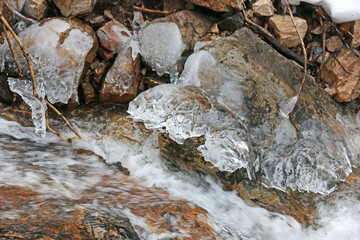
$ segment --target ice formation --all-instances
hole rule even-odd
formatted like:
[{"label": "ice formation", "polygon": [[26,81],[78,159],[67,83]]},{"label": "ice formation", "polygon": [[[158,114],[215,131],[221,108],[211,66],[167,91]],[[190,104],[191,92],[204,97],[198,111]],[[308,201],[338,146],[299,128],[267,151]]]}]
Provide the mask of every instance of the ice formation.
[{"label": "ice formation", "polygon": [[341,23],[350,21],[359,20],[360,18],[360,5],[358,0],[289,0],[290,5],[291,4],[296,5],[300,4],[300,2],[306,2],[312,4],[316,4],[322,6],[326,12],[330,15],[333,21],[337,23]]},{"label": "ice formation", "polygon": [[[32,118],[35,128],[35,134],[40,137],[45,137],[46,127],[45,112],[47,108],[46,104],[44,100],[41,101],[33,96],[33,89],[32,82],[27,80],[21,80],[14,78],[9,78],[8,81],[11,91],[18,93],[31,108],[32,112]],[[44,85],[43,87],[44,82],[38,81],[37,90],[38,95],[44,98],[45,96]]]},{"label": "ice formation", "polygon": [[160,76],[166,73],[170,75],[171,79],[176,79],[177,74],[177,64],[185,48],[180,31],[178,27],[175,23],[169,22],[163,23],[155,23],[151,24],[139,32],[138,36],[141,56],[145,62],[151,66],[153,70],[157,72]]},{"label": "ice formation", "polygon": [[[288,188],[295,190],[315,192],[325,194],[334,191],[337,182],[345,180],[350,173],[352,166],[359,165],[360,150],[359,146],[360,138],[356,130],[345,133],[341,132],[344,125],[358,127],[359,123],[339,117],[331,123],[313,119],[308,119],[302,123],[301,132],[297,133],[288,116],[296,104],[296,96],[279,105],[279,123],[277,128],[272,130],[268,122],[255,128],[250,128],[246,121],[242,119],[242,79],[233,71],[220,64],[209,52],[202,50],[191,55],[185,64],[185,68],[177,84],[160,85],[141,94],[130,104],[128,112],[138,121],[143,121],[147,128],[167,131],[172,139],[181,144],[188,138],[192,137],[205,136],[206,142],[198,148],[206,160],[223,171],[233,172],[240,168],[246,168],[250,177],[254,176],[253,171],[259,171],[269,185],[284,191]],[[339,131],[334,133],[333,123],[339,126]],[[229,111],[236,114],[228,114]]]},{"label": "ice formation", "polygon": [[199,151],[201,151],[205,160],[210,162],[222,171],[227,171],[232,172],[240,168],[246,168],[250,177],[253,177],[253,166],[252,168],[253,154],[249,144],[248,133],[241,120],[232,116],[228,116],[223,112],[215,110],[211,103],[201,94],[197,88],[169,84],[158,86],[140,94],[137,98],[130,103],[128,111],[135,120],[144,122],[145,126],[150,129],[156,129],[162,131],[166,129],[171,139],[182,145],[187,138],[198,137],[204,135],[206,139],[205,144],[199,147]]},{"label": "ice formation", "polygon": [[[83,70],[86,58],[90,50],[93,46],[93,40],[90,35],[75,28],[70,29],[70,24],[64,20],[56,19],[52,19],[42,23],[38,23],[31,26],[19,34],[20,39],[26,47],[32,61],[36,82],[38,86],[38,91],[44,92],[49,102],[54,103],[60,102],[66,104],[72,95],[77,96],[77,92],[78,82]],[[12,58],[8,45],[4,44],[0,50],[2,54],[1,64],[3,70],[7,68],[16,69],[16,65]],[[25,59],[17,48],[17,56],[26,78],[30,80],[30,75],[27,64]],[[23,90],[18,88],[14,88],[16,92],[22,96],[26,102],[34,102],[33,99],[27,99],[32,93],[32,88],[28,86]],[[68,30],[68,36],[64,39],[60,39],[60,35]],[[44,125],[44,123],[35,123],[35,125]],[[34,117],[34,120],[43,118]],[[16,83],[13,78],[11,83]],[[32,109],[37,108],[32,105]],[[40,137],[46,133],[41,133]],[[15,41],[12,45],[16,46]]]}]

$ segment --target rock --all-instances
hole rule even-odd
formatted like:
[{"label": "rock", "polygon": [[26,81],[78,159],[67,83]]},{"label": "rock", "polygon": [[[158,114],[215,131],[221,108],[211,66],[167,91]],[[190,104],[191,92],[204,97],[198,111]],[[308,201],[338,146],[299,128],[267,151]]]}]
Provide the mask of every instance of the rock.
[{"label": "rock", "polygon": [[26,0],[24,5],[22,9],[22,14],[25,16],[39,21],[39,20],[43,19],[47,16],[48,6],[48,2],[45,0]]},{"label": "rock", "polygon": [[169,12],[177,11],[183,9],[184,9],[184,4],[182,0],[164,0],[163,3],[163,7],[164,11],[171,11]]},{"label": "rock", "polygon": [[[159,134],[159,143],[163,155],[173,165],[186,169],[190,169],[207,174],[221,182],[228,188],[237,192],[244,199],[273,211],[288,214],[304,225],[310,224],[317,217],[314,208],[302,204],[300,191],[327,194],[335,189],[338,182],[345,180],[351,169],[347,156],[355,162],[358,149],[344,143],[355,136],[339,133],[338,129],[344,128],[341,122],[333,121],[340,115],[353,116],[353,107],[337,104],[332,98],[319,87],[313,78],[306,76],[306,82],[297,104],[295,98],[302,81],[303,73],[300,67],[277,52],[248,29],[244,27],[228,37],[219,39],[213,43],[206,46],[200,51],[191,55],[186,62],[184,70],[178,81],[178,85],[161,85],[147,90],[130,103],[128,111],[134,119],[143,121],[146,127],[152,129],[166,129],[167,134]],[[346,157],[342,156],[341,149],[346,149]],[[289,118],[289,114],[298,131],[298,133]],[[327,139],[339,139],[331,142]]]},{"label": "rock", "polygon": [[120,50],[121,46],[125,43],[130,40],[132,34],[124,25],[119,22],[115,20],[113,20],[108,22],[103,26],[97,30],[97,35],[99,39],[101,46],[110,51],[116,52]]},{"label": "rock", "polygon": [[93,11],[96,1],[97,0],[85,0],[81,1],[65,0],[53,0],[53,2],[59,9],[65,18],[66,17],[76,16],[80,15],[90,13]]},{"label": "rock", "polygon": [[343,46],[340,51],[336,54],[336,58],[333,54],[325,64],[321,72],[321,79],[329,84],[336,92],[334,99],[339,102],[348,102],[358,97],[360,93],[360,85],[359,81],[360,67],[360,63],[356,55],[350,50],[345,46]]},{"label": "rock", "polygon": [[96,100],[96,95],[95,90],[91,83],[87,82],[82,82],[80,86],[80,93],[85,102],[85,104],[89,104],[89,103],[97,101]]},{"label": "rock", "polygon": [[[297,33],[290,16],[287,15],[283,16],[277,15],[275,15],[269,18],[269,26],[274,32],[277,40],[281,43],[287,47],[294,47],[300,44],[301,42],[299,38]],[[307,24],[305,20],[298,17],[294,17],[294,20],[299,30],[301,38],[304,39],[307,29]]]},{"label": "rock", "polygon": [[101,61],[99,65],[98,65],[94,71],[94,77],[93,79],[96,84],[99,85],[102,83],[102,79],[104,78],[105,74],[108,69],[110,64],[109,63],[105,61]]},{"label": "rock", "polygon": [[255,14],[256,14],[260,16],[264,16],[269,17],[273,15],[274,15],[274,8],[271,0],[258,0],[252,7]]},{"label": "rock", "polygon": [[0,73],[0,101],[8,104],[12,102],[12,94],[9,88],[8,81],[7,83],[7,78],[6,74],[2,73]]},{"label": "rock", "polygon": [[194,11],[184,10],[172,14],[166,17],[153,20],[152,23],[163,22],[174,22],[178,26],[181,33],[182,39],[186,46],[185,51],[192,51],[196,42],[206,34],[210,29],[214,21],[212,18],[201,13],[196,12]]},{"label": "rock", "polygon": [[343,45],[344,47],[344,45],[340,37],[338,36],[333,36],[327,39],[326,40],[326,47],[329,52],[334,52],[341,48]]},{"label": "rock", "polygon": [[103,59],[108,62],[112,60],[115,56],[115,53],[113,51],[109,51],[101,47],[99,47],[98,50],[98,55]]},{"label": "rock", "polygon": [[351,36],[350,45],[351,47],[356,48],[360,46],[360,20],[356,20],[356,22],[355,20],[350,31],[354,37],[353,39]]},{"label": "rock", "polygon": [[120,51],[113,65],[108,72],[103,83],[99,94],[100,102],[103,103],[107,103],[111,102],[116,103],[126,103],[132,100],[136,96],[139,83],[140,75],[140,56],[138,55],[134,61],[132,55],[132,49],[128,47]]},{"label": "rock", "polygon": [[[86,72],[90,64],[96,56],[97,46],[97,40],[95,34],[91,28],[74,20],[58,18],[50,18],[31,26],[19,34],[19,37],[25,47],[28,51],[33,62],[33,66],[35,73],[35,78],[40,85],[44,84],[44,89],[48,99],[52,103],[61,102],[66,104],[72,95],[75,100],[77,96],[77,89],[79,81]],[[5,63],[5,69],[9,70],[13,69],[17,69],[7,45],[1,47],[4,55],[0,62]],[[30,79],[29,73],[27,73],[27,64],[18,46],[16,50],[26,78]],[[13,43],[14,47],[18,45]]]},{"label": "rock", "polygon": [[233,8],[237,10],[242,10],[242,0],[210,0],[206,1],[202,0],[187,0],[187,1],[197,5],[205,7],[217,12],[230,12],[232,9]]},{"label": "rock", "polygon": [[218,23],[218,26],[221,31],[226,31],[233,32],[240,28],[242,28],[244,24],[244,17],[242,13],[241,12],[237,12],[233,14],[226,17]]},{"label": "rock", "polygon": [[[139,51],[144,62],[150,66],[160,76],[165,74],[169,74],[171,79],[175,82],[178,74],[177,69],[177,65],[185,48],[185,44],[183,42],[181,33],[178,26],[172,22],[157,22],[149,25],[145,28],[139,32],[138,36],[139,42]],[[134,51],[137,49],[133,47]]]},{"label": "rock", "polygon": [[8,1],[1,1],[0,3],[0,7],[1,7],[4,18],[9,22],[7,23],[11,23],[15,20],[14,15],[13,9],[20,11],[23,6],[24,2],[24,0],[20,1],[18,1],[18,5],[15,1],[16,0],[10,0]]}]

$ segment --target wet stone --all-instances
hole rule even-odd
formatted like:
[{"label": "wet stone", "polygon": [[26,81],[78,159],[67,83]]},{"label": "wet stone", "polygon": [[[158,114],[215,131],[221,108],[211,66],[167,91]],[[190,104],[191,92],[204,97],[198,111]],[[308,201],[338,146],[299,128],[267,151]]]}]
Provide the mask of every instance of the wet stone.
[{"label": "wet stone", "polygon": [[218,26],[221,31],[226,31],[233,32],[242,27],[243,27],[244,23],[244,17],[242,13],[241,12],[237,12],[234,14],[226,16],[223,20],[221,20],[218,24]]},{"label": "wet stone", "polygon": [[84,100],[86,105],[87,104],[96,101],[96,95],[95,90],[91,83],[87,82],[82,82],[80,86],[80,95]]},{"label": "wet stone", "polygon": [[9,88],[8,81],[7,83],[7,78],[6,74],[2,73],[0,73],[0,101],[8,104],[12,102],[12,93]]},{"label": "wet stone", "polygon": [[97,30],[97,35],[99,39],[101,46],[107,50],[115,52],[119,51],[122,45],[128,41],[129,41],[132,35],[128,28],[127,28],[122,24],[115,20],[113,20],[108,22],[103,26]]}]

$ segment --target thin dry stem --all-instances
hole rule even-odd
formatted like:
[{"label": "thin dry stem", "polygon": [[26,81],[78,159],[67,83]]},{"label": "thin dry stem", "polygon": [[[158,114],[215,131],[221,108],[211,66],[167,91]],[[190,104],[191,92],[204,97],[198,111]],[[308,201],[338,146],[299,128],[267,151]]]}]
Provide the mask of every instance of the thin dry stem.
[{"label": "thin dry stem", "polygon": [[71,142],[71,139],[70,138],[66,138],[62,136],[57,132],[53,129],[52,128],[49,123],[48,118],[48,111],[46,111],[46,117],[45,115],[46,121],[46,125],[49,130],[55,135],[65,141],[70,142]]},{"label": "thin dry stem", "polygon": [[138,140],[134,138],[123,133],[115,133],[113,134],[108,134],[97,137],[92,138],[94,139],[98,139],[97,140],[107,137],[119,136],[119,135],[129,139],[130,140],[136,142],[141,145],[143,144]]},{"label": "thin dry stem", "polygon": [[307,66],[307,61],[308,63],[306,48],[302,38],[299,30],[294,20],[294,19],[291,8],[288,2],[288,0],[285,0],[291,19],[292,22],[296,30],[298,36],[301,42],[301,44],[304,56],[304,73],[302,81],[298,91],[297,96],[296,102],[292,110],[289,114],[289,117],[296,130],[299,131],[299,130],[291,117],[297,103],[298,103],[302,89],[303,89],[306,80]]},{"label": "thin dry stem", "polygon": [[153,14],[160,15],[168,15],[173,13],[177,10],[170,11],[162,10],[157,10],[145,8],[143,5],[141,7],[135,6],[133,6],[133,9],[139,11]]}]

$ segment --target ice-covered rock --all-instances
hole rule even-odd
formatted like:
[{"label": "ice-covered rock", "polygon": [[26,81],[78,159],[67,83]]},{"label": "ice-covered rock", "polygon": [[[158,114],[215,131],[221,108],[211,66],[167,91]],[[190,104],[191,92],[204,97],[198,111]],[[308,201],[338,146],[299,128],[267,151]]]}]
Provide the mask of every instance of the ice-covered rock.
[{"label": "ice-covered rock", "polygon": [[[20,33],[19,37],[29,54],[33,64],[32,65],[34,70],[36,82],[40,92],[41,90],[51,103],[61,102],[66,104],[71,97],[77,102],[77,90],[80,79],[87,66],[95,57],[97,46],[97,41],[94,32],[88,27],[73,20],[68,20],[53,18],[35,24]],[[13,70],[18,71],[7,44],[4,44],[0,50],[2,52],[1,65],[3,71]],[[23,89],[13,86],[14,91],[22,95],[24,99],[27,103],[36,101],[30,98],[32,92],[31,83],[28,82]],[[25,77],[30,81],[30,74],[26,61],[19,48],[17,47],[15,50],[17,55]],[[14,47],[18,45],[13,42]],[[14,78],[11,82],[15,83]],[[42,118],[33,118],[36,119],[44,119]]]},{"label": "ice-covered rock", "polygon": [[326,12],[330,15],[333,21],[337,23],[349,22],[350,21],[359,20],[360,18],[360,8],[359,1],[357,0],[289,0],[289,4],[299,5],[301,1],[302,2],[306,2],[312,4],[316,4],[322,6]]},{"label": "ice-covered rock", "polygon": [[128,111],[136,121],[142,121],[147,128],[162,131],[167,131],[171,139],[182,145],[186,139],[196,137],[205,136],[206,140],[204,144],[200,146],[198,150],[201,151],[206,161],[210,162],[216,167],[223,171],[233,172],[240,168],[246,168],[250,178],[253,178],[253,163],[254,159],[247,131],[241,119],[228,113],[218,110],[221,106],[214,105],[198,88],[190,86],[183,86],[168,84],[158,86],[140,94],[135,100],[130,103]]},{"label": "ice-covered rock", "polygon": [[170,22],[166,23],[155,23],[151,24],[139,32],[138,38],[139,40],[139,45],[141,56],[146,63],[151,66],[154,71],[155,71],[161,76],[166,73],[170,75],[171,79],[175,79],[178,74],[177,69],[177,64],[185,48],[180,31],[178,27],[175,23]]},{"label": "ice-covered rock", "polygon": [[127,28],[122,24],[115,20],[113,20],[108,22],[103,26],[97,30],[97,35],[99,39],[101,46],[110,51],[112,51],[116,52],[120,50],[122,45],[128,41],[129,41],[132,35],[128,28]]}]

